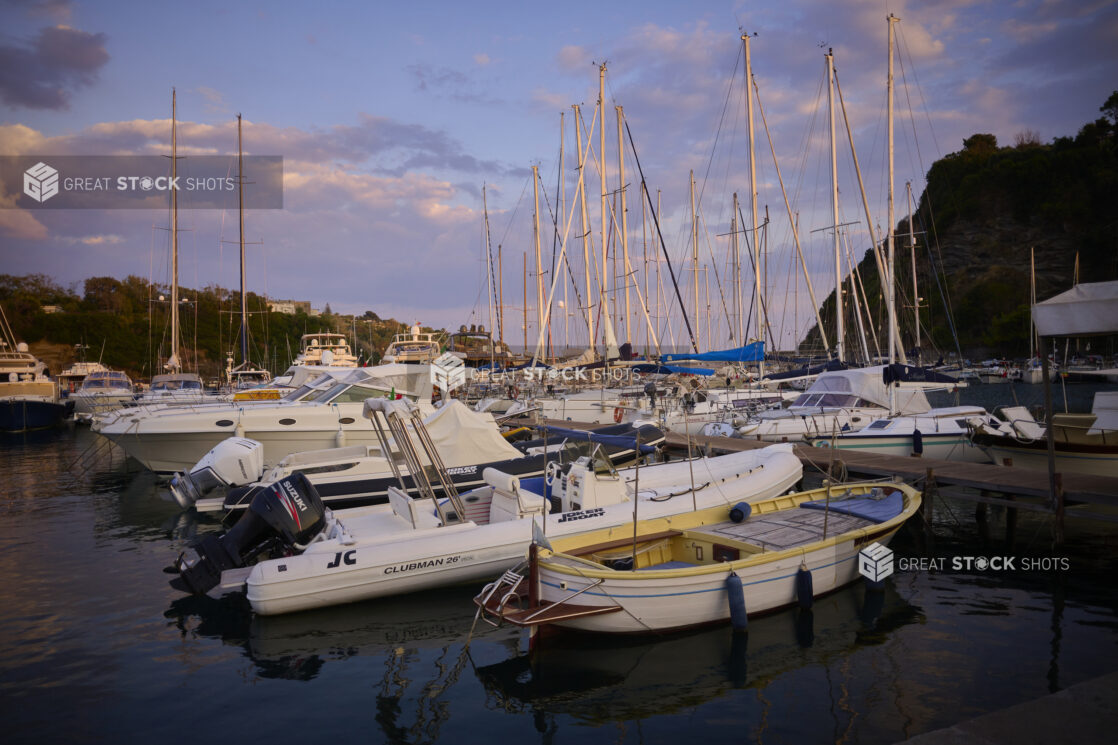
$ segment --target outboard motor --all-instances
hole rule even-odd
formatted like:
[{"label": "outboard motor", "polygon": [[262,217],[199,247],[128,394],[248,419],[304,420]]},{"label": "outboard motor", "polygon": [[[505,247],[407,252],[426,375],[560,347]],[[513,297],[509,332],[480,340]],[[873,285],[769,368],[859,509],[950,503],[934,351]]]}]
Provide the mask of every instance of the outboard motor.
[{"label": "outboard motor", "polygon": [[261,478],[264,470],[263,445],[255,440],[241,437],[231,437],[221,442],[202,457],[189,473],[184,472],[176,473],[169,485],[172,496],[182,508],[187,509],[203,497],[219,488],[233,487],[254,482]]},{"label": "outboard motor", "polygon": [[167,571],[179,575],[170,581],[171,586],[181,591],[201,595],[218,585],[223,571],[248,565],[260,554],[289,555],[300,550],[324,527],[326,509],[317,491],[304,474],[296,472],[260,491],[253,499],[246,512],[230,530],[221,535],[209,534],[194,542]]}]

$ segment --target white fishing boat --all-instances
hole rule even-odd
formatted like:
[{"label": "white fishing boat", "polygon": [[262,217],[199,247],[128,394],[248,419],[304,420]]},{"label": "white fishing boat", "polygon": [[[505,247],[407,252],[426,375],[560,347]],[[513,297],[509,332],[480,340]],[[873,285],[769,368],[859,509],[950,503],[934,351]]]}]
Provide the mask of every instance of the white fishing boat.
[{"label": "white fishing boat", "polygon": [[[459,495],[444,481],[448,499],[435,499],[428,476],[433,471],[440,481],[447,479],[434,452],[426,451],[436,465],[433,469],[413,468],[429,497],[417,499],[394,487],[389,493],[390,504],[335,512],[326,509],[305,476],[296,472],[257,497],[245,516],[223,537],[207,536],[176,561],[178,576],[171,584],[185,591],[212,592],[244,591],[256,613],[274,614],[355,601],[486,578],[522,560],[536,532],[555,537],[632,523],[634,507],[647,516],[665,516],[713,505],[766,499],[788,491],[802,476],[802,465],[786,445],[724,456],[597,475],[588,462],[575,463],[565,475],[554,477],[552,498],[557,510],[549,513],[549,501],[521,487],[520,479],[487,468],[484,487]],[[407,458],[418,457],[401,420],[405,413],[394,402],[372,399],[365,404],[371,418],[382,414],[392,427],[393,440]],[[275,555],[248,566],[244,565],[264,549]]]},{"label": "white fishing boat", "polygon": [[195,406],[123,408],[94,420],[93,430],[114,442],[148,469],[162,474],[188,470],[221,441],[232,436],[247,437],[262,443],[265,464],[272,465],[291,453],[350,445],[374,445],[377,441],[368,421],[361,414],[364,400],[371,397],[402,396],[417,401],[430,414],[430,373],[426,366],[391,365],[367,368],[336,368],[278,401],[242,401],[207,403]]},{"label": "white fishing boat", "polygon": [[981,407],[971,406],[933,408],[923,414],[876,418],[862,429],[814,439],[810,443],[816,447],[831,447],[848,450],[904,456],[916,455],[937,459],[967,462],[989,462],[989,455],[971,442],[970,435],[980,425],[999,431],[1007,430],[1009,426]]},{"label": "white fishing boat", "polygon": [[888,541],[921,504],[921,494],[904,484],[844,484],[732,507],[724,505],[568,537],[547,537],[552,549],[535,546],[528,577],[509,571],[475,598],[480,613],[525,627],[551,626],[600,633],[634,633],[663,632],[732,621],[737,629],[745,628],[747,616],[797,604],[810,608],[813,599],[859,579],[859,568],[886,554]]},{"label": "white fishing boat", "polygon": [[80,388],[71,395],[75,403],[74,413],[77,421],[90,421],[94,415],[106,413],[133,401],[134,394],[133,383],[126,373],[118,371],[104,370],[92,372],[85,378]]}]

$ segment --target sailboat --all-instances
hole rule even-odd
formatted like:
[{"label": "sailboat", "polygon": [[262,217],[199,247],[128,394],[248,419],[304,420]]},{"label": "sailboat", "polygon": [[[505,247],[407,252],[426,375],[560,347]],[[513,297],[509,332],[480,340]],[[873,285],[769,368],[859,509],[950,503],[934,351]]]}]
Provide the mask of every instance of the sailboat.
[{"label": "sailboat", "polygon": [[241,363],[235,367],[232,365],[233,359],[232,355],[227,359],[226,382],[234,390],[253,388],[266,383],[271,379],[270,372],[252,367],[248,354],[248,336],[249,330],[247,304],[244,217],[244,171],[242,137],[242,117],[238,113],[237,118],[238,168],[239,252],[240,260],[240,303],[241,323],[239,336],[240,341]]},{"label": "sailboat", "polygon": [[[201,378],[195,373],[183,373],[179,355],[179,327],[178,258],[178,222],[177,189],[171,189],[171,226],[172,276],[170,306],[171,314],[171,354],[163,366],[168,372],[153,376],[150,387],[136,401],[141,404],[191,404],[204,402],[205,394]],[[173,88],[172,96],[171,159],[171,180],[174,184],[177,173],[177,104],[176,93]]]}]

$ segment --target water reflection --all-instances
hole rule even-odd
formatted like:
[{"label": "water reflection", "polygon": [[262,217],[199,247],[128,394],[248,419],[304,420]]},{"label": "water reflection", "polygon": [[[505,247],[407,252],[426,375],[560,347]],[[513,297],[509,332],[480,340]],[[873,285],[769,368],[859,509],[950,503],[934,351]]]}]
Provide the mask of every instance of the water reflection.
[{"label": "water reflection", "polygon": [[477,666],[475,671],[493,704],[514,713],[529,710],[570,715],[587,723],[598,724],[660,715],[717,700],[736,688],[763,689],[779,676],[800,667],[826,662],[864,645],[882,644],[895,629],[923,620],[923,613],[888,586],[884,592],[867,592],[856,586],[818,600],[811,611],[790,610],[750,621],[748,634],[734,634],[727,626],[656,638],[565,634],[543,639],[533,653],[521,653],[499,662]]},{"label": "water reflection", "polygon": [[476,588],[459,587],[307,612],[277,616],[255,616],[243,596],[231,595],[220,599],[186,596],[174,600],[163,616],[183,636],[220,639],[226,645],[242,648],[246,657],[252,660],[260,677],[305,681],[314,680],[326,664],[358,657],[380,657],[393,658],[422,649],[439,649],[454,645],[461,647],[473,620],[472,598]]}]

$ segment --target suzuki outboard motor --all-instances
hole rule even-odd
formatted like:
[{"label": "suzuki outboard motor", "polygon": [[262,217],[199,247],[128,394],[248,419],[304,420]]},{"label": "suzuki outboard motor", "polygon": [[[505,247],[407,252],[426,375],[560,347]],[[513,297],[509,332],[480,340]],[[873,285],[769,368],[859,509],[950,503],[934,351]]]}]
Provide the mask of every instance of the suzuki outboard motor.
[{"label": "suzuki outboard motor", "polygon": [[206,453],[189,472],[176,473],[169,485],[172,496],[186,510],[208,494],[221,487],[233,487],[253,482],[261,478],[264,470],[263,445],[255,440],[241,437],[232,437],[223,441]]},{"label": "suzuki outboard motor", "polygon": [[288,555],[300,551],[324,527],[326,509],[316,489],[302,473],[296,472],[260,491],[253,499],[246,512],[230,530],[221,535],[209,534],[196,541],[180,555],[174,566],[165,571],[179,574],[169,582],[175,589],[194,594],[205,594],[220,583],[223,570],[246,566],[263,552],[273,556]]}]

